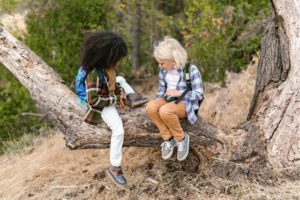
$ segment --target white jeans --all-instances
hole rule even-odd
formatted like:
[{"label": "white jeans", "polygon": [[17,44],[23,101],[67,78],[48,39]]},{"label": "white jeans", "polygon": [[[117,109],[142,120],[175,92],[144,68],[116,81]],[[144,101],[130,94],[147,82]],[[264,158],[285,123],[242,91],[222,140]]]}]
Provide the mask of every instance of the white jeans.
[{"label": "white jeans", "polygon": [[[109,107],[105,107],[102,111],[101,116],[103,120],[110,128],[112,132],[110,150],[110,161],[111,165],[116,166],[121,166],[122,154],[122,147],[124,139],[124,130],[121,118],[120,117],[115,106],[111,106]],[[125,92],[125,94],[134,93],[134,91],[126,81],[123,77],[119,76],[116,77],[116,82],[118,82]]]}]

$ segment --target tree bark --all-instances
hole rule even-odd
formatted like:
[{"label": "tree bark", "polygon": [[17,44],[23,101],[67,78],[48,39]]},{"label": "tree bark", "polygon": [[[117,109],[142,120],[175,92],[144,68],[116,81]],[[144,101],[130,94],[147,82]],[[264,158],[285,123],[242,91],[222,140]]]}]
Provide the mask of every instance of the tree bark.
[{"label": "tree bark", "polygon": [[[264,177],[264,181],[272,176],[272,168],[281,169],[285,167],[300,166],[300,130],[299,126],[300,118],[300,58],[298,54],[300,47],[300,39],[299,35],[300,27],[300,1],[287,1],[273,0],[274,13],[270,18],[262,44],[261,56],[258,71],[256,89],[247,121],[235,128],[225,132],[199,119],[195,126],[190,126],[186,120],[182,121],[184,131],[191,135],[191,147],[199,148],[202,156],[212,163],[213,172],[220,177],[238,178],[242,176],[255,177]],[[75,94],[67,88],[59,76],[43,61],[29,49],[4,30],[0,28],[0,60],[21,82],[28,89],[37,105],[50,121],[58,127],[65,136],[66,144],[70,149],[89,148],[108,148],[110,141],[110,132],[104,123],[96,127],[83,123],[84,108],[78,107]],[[120,114],[124,122],[125,136],[124,146],[142,146],[147,147],[160,145],[161,140],[157,130],[147,118],[143,107],[132,110],[128,109],[120,110]]]},{"label": "tree bark", "polygon": [[272,166],[279,167],[283,167],[300,165],[300,97],[300,59],[299,55],[300,43],[299,33],[300,27],[300,1],[287,1],[273,0],[272,4],[274,12],[271,17],[266,29],[265,36],[262,41],[261,55],[258,70],[255,93],[249,114],[248,119],[254,122],[259,128],[265,141],[268,160]]},{"label": "tree bark", "polygon": [[135,73],[136,71],[140,66],[140,58],[141,40],[141,22],[142,14],[141,12],[142,2],[138,1],[135,2],[135,8],[136,6],[133,28],[133,40],[132,59],[132,72]]}]

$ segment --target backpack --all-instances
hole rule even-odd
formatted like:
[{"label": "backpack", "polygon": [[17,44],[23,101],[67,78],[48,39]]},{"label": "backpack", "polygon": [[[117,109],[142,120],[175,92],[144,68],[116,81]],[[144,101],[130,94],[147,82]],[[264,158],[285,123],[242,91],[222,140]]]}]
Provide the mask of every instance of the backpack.
[{"label": "backpack", "polygon": [[85,81],[86,78],[88,74],[87,70],[86,72],[82,67],[80,67],[76,76],[75,81],[75,91],[77,95],[77,101],[80,106],[83,106],[85,102],[87,102],[86,92]]},{"label": "backpack", "polygon": [[[185,66],[184,71],[184,76],[187,86],[187,88],[175,102],[177,104],[184,98],[187,93],[187,92],[192,91],[192,87],[190,78],[191,76],[191,65],[192,67],[191,63],[187,63]],[[204,95],[203,98],[200,100],[198,100],[198,108],[199,109],[195,110],[195,114],[198,115],[198,112],[202,103],[204,99]]]},{"label": "backpack", "polygon": [[[88,74],[89,73],[82,68],[84,67],[80,67],[76,76],[75,81],[75,89],[77,96],[77,101],[80,106],[83,106],[87,101],[87,96],[86,91],[85,80]],[[101,82],[105,81],[104,74],[104,70],[102,69],[98,69],[97,67],[98,71],[98,75],[101,81]]]}]

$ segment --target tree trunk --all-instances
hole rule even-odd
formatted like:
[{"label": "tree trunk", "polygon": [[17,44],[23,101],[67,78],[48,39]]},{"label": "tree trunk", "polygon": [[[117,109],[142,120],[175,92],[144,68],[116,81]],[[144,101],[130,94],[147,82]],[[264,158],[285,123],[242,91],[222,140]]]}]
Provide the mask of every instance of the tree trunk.
[{"label": "tree trunk", "polygon": [[136,1],[135,6],[136,6],[133,28],[133,40],[132,59],[132,72],[134,73],[139,68],[140,64],[140,59],[141,35],[141,20],[142,16],[141,9],[141,3],[140,1]]},{"label": "tree trunk", "polygon": [[[238,178],[242,176],[255,177],[262,177],[266,180],[273,176],[270,166],[276,169],[281,169],[285,167],[300,166],[300,131],[299,127],[300,117],[300,58],[297,53],[300,48],[300,39],[299,35],[300,25],[300,1],[289,1],[273,0],[274,14],[270,18],[262,44],[261,56],[259,65],[256,88],[247,122],[234,129],[230,130],[226,133],[199,119],[195,126],[190,126],[186,121],[182,122],[184,130],[191,135],[191,146],[197,148],[212,165],[213,172],[220,177]],[[48,119],[60,129],[65,136],[66,143],[71,149],[86,148],[108,148],[110,141],[110,132],[104,123],[96,127],[87,124],[82,121],[85,109],[77,106],[75,94],[66,87],[60,77],[37,56],[14,37],[4,30],[0,28],[0,60],[21,82],[30,92],[34,100],[43,113],[47,115]],[[119,111],[124,122],[125,134],[124,146],[158,146],[161,142],[157,129],[148,121],[143,107],[133,110],[127,109]]]},{"label": "tree trunk", "polygon": [[287,1],[273,0],[272,4],[274,12],[271,17],[267,26],[265,36],[262,41],[261,55],[258,70],[258,74],[256,84],[256,89],[248,119],[254,122],[259,128],[266,143],[266,148],[268,160],[272,166],[281,167],[300,165],[300,92],[300,59],[299,55],[300,43],[299,33],[300,27],[300,1]]}]

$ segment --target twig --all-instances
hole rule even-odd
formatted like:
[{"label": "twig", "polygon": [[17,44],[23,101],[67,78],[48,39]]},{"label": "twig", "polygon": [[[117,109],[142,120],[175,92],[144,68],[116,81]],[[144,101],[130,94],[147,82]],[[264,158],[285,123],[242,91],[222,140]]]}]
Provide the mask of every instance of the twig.
[{"label": "twig", "polygon": [[148,177],[146,180],[155,184],[159,184],[158,183],[157,181],[153,179]]},{"label": "twig", "polygon": [[41,114],[28,112],[24,112],[20,114],[23,116],[30,116],[43,117],[45,116],[45,114]]},{"label": "twig", "polygon": [[81,186],[72,185],[66,186],[58,185],[56,186],[48,186],[51,188],[63,189],[72,188],[76,188]]}]

